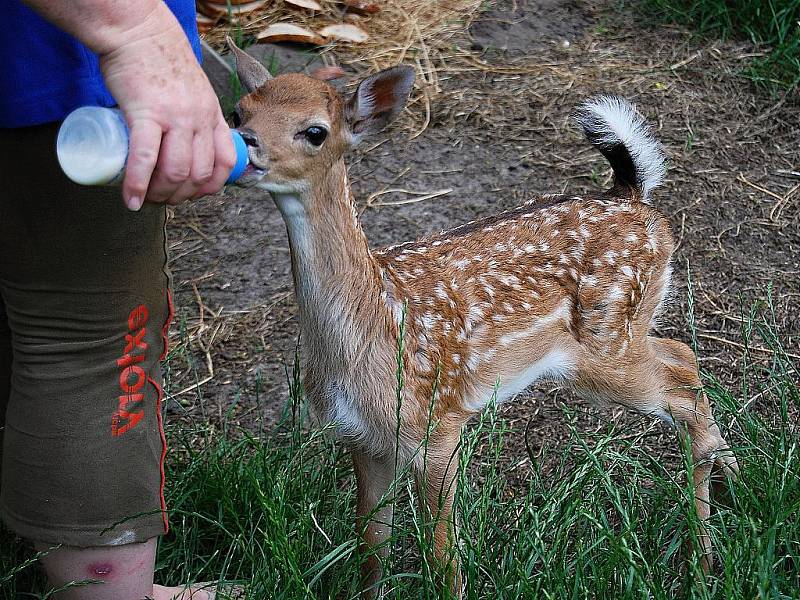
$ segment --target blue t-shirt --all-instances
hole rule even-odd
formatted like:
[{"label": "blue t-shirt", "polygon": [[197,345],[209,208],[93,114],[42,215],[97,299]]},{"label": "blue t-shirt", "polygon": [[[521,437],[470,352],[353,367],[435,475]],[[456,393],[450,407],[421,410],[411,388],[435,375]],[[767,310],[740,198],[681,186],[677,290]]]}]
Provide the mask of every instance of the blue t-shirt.
[{"label": "blue t-shirt", "polygon": [[[4,32],[0,37],[0,127],[6,128],[30,126],[61,120],[75,108],[86,105],[113,106],[117,103],[104,85],[97,56],[72,36],[46,21],[19,0],[3,0],[3,18]],[[197,30],[194,0],[165,0],[183,28],[199,60],[201,55]]]}]

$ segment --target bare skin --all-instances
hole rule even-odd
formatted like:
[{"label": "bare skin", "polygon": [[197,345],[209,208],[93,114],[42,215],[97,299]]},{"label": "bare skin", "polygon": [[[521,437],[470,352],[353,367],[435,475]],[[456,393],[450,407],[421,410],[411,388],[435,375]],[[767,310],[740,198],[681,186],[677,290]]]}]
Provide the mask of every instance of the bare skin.
[{"label": "bare skin", "polygon": [[[129,157],[122,192],[125,205],[132,210],[139,210],[144,202],[178,204],[186,200],[217,192],[224,184],[235,162],[235,155],[229,131],[210,83],[199,66],[186,37],[176,18],[161,0],[144,0],[133,2],[126,0],[24,0],[32,9],[57,26],[73,35],[98,55],[105,82],[124,114],[131,133]],[[89,600],[113,598],[117,600],[211,600],[214,595],[199,589],[157,586],[153,582],[157,541],[153,538],[145,543],[91,548],[62,547],[48,554],[42,561],[51,586],[60,587],[72,581],[95,579],[105,583],[70,588],[54,596],[58,600]],[[48,545],[36,544],[43,551]]]},{"label": "bare skin", "polygon": [[[56,589],[72,581],[95,580],[104,582],[73,587],[53,596],[57,600],[133,600],[213,600],[213,594],[199,588],[167,587],[153,584],[153,569],[156,553],[156,538],[145,543],[93,548],[78,548],[64,547],[48,553],[41,561],[48,575],[49,584]],[[46,551],[50,546],[43,544],[36,544],[37,551]]]}]

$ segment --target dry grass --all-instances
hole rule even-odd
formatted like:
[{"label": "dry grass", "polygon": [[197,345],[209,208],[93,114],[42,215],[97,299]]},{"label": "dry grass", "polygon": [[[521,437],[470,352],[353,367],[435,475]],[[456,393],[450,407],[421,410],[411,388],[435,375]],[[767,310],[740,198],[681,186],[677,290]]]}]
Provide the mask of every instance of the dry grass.
[{"label": "dry grass", "polygon": [[480,0],[403,0],[380,3],[381,10],[374,15],[361,17],[344,14],[341,4],[331,0],[321,0],[323,11],[315,13],[293,9],[282,2],[275,2],[231,22],[222,21],[203,37],[218,50],[224,50],[224,39],[231,31],[240,32],[245,42],[272,23],[290,22],[318,32],[323,26],[348,20],[369,33],[369,39],[362,44],[331,43],[319,50],[327,62],[350,66],[361,75],[401,63],[410,64],[416,68],[417,74],[415,89],[410,102],[412,123],[419,135],[430,121],[432,103],[441,92],[438,74],[443,67],[442,56],[448,52],[453,37],[465,30],[476,15],[481,4]]}]

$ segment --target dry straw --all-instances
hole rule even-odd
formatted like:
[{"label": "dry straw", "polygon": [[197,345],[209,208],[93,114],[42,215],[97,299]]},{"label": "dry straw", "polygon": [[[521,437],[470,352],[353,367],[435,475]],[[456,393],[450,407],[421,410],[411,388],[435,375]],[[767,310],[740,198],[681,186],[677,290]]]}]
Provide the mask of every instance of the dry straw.
[{"label": "dry straw", "polygon": [[327,63],[338,63],[350,66],[361,75],[404,62],[414,66],[417,72],[417,82],[410,102],[412,123],[417,135],[426,128],[430,120],[432,101],[441,91],[437,72],[443,67],[441,57],[447,53],[453,36],[464,31],[480,8],[481,0],[405,0],[377,3],[380,9],[377,13],[361,15],[346,11],[343,4],[329,0],[321,0],[322,11],[311,11],[295,8],[283,1],[270,3],[245,15],[220,18],[204,36],[206,40],[219,50],[224,50],[224,37],[239,28],[246,40],[273,23],[284,22],[296,24],[316,32],[329,25],[341,23],[353,23],[369,35],[367,40],[358,44],[332,42],[320,49]]}]

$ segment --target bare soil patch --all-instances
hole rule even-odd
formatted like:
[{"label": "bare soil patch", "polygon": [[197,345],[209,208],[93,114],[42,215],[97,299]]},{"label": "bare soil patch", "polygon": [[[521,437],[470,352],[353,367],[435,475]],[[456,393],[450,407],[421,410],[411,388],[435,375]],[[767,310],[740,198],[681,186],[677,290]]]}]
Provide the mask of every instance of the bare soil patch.
[{"label": "bare soil patch", "polygon": [[513,56],[531,56],[538,50],[557,44],[564,46],[581,38],[587,29],[594,25],[596,21],[594,13],[585,3],[578,0],[543,0],[539,1],[498,2],[482,14],[470,29],[473,50],[488,50],[492,48],[506,52]]},{"label": "bare soil patch", "polygon": [[[633,100],[654,125],[671,161],[666,185],[655,193],[655,204],[670,217],[679,246],[676,255],[675,297],[658,333],[688,341],[686,274],[690,268],[695,288],[695,308],[702,367],[725,382],[733,381],[739,368],[742,312],[772,284],[776,321],[791,352],[798,355],[800,279],[800,101],[796,96],[770,97],[737,74],[752,49],[745,44],[698,41],[682,30],[644,25],[632,10],[609,1],[549,0],[545,2],[497,2],[438,56],[436,78],[438,90],[428,95],[429,109],[422,120],[418,114],[350,156],[351,176],[367,236],[374,247],[401,242],[516,206],[535,192],[585,192],[608,186],[610,173],[606,163],[582,140],[569,121],[572,107],[595,92],[619,93]],[[171,410],[174,418],[219,420],[226,415],[247,426],[276,422],[288,393],[286,374],[294,359],[298,331],[285,227],[271,199],[260,192],[230,189],[226,195],[209,198],[179,209],[169,228],[178,316],[172,328]],[[514,445],[537,452],[544,442],[563,439],[567,431],[558,403],[574,399],[537,390],[503,409],[514,425]],[[647,439],[654,453],[672,453],[674,436],[658,425]],[[578,404],[580,427],[595,427],[610,414]],[[434,192],[439,194],[422,202],[404,203]],[[752,354],[769,360],[769,351],[754,350]],[[513,468],[524,477],[524,461]]]}]

